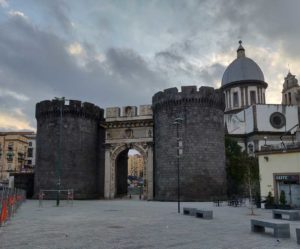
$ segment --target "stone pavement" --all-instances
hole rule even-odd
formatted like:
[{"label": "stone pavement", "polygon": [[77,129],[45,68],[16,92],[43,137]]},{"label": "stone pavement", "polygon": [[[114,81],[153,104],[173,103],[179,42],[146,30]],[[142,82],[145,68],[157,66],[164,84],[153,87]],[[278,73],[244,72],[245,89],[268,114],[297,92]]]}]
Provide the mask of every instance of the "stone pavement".
[{"label": "stone pavement", "polygon": [[[230,207],[226,206],[216,207],[209,203],[182,203],[182,207],[191,207],[212,209],[214,218],[210,220],[199,219],[177,213],[177,202],[151,202],[135,200],[118,200],[106,201],[102,200],[88,201],[74,201],[73,207],[65,205],[56,208],[54,202],[47,201],[43,208],[38,207],[38,200],[28,200],[23,205],[13,219],[3,227],[0,227],[0,249],[98,249],[113,249],[126,248],[134,249],[143,248],[212,249],[239,249],[262,248],[299,248],[296,241],[295,228],[300,226],[300,221],[289,221],[291,230],[291,238],[278,240],[271,236],[271,231],[266,234],[251,233],[250,220],[253,216],[249,215],[251,211],[246,207]],[[256,218],[272,218],[271,210],[255,209]]]}]

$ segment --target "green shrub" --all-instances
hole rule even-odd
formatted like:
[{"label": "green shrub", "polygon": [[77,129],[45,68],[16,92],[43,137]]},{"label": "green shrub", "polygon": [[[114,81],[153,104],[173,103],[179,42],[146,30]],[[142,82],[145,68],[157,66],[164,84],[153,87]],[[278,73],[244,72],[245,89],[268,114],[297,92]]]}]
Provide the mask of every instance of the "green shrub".
[{"label": "green shrub", "polygon": [[285,192],[282,190],[281,189],[280,195],[280,199],[279,200],[281,205],[286,205],[286,199]]},{"label": "green shrub", "polygon": [[267,197],[266,198],[266,204],[269,205],[274,205],[274,197],[273,197],[271,192],[269,192]]}]

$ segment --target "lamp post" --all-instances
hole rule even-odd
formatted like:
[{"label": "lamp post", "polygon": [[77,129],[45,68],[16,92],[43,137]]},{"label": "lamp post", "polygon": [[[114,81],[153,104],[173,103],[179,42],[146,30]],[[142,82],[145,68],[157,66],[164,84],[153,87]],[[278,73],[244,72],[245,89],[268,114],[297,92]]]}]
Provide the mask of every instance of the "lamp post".
[{"label": "lamp post", "polygon": [[59,206],[60,202],[60,195],[61,175],[61,157],[62,151],[61,153],[62,147],[62,124],[63,112],[63,108],[65,101],[65,97],[57,98],[56,96],[55,100],[59,101],[60,105],[60,115],[59,132],[59,136],[58,155],[58,160],[56,165],[57,183],[57,191],[56,202],[56,206]]},{"label": "lamp post", "polygon": [[183,152],[182,148],[183,150],[182,140],[179,136],[179,125],[181,125],[183,120],[182,118],[177,117],[174,121],[173,125],[176,125],[176,137],[177,147],[176,145],[177,151],[177,193],[178,209],[178,213],[180,213],[180,156],[181,156]]}]

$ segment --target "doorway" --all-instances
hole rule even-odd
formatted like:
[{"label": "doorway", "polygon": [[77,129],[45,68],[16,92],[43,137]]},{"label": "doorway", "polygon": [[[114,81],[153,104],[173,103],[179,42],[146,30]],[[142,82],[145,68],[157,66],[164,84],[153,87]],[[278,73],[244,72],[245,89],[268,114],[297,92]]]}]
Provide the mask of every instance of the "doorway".
[{"label": "doorway", "polygon": [[134,149],[124,149],[118,156],[116,160],[116,196],[120,198],[128,197],[130,199],[138,199],[136,198],[142,199],[143,195],[144,175],[144,159],[142,155],[138,151]]}]

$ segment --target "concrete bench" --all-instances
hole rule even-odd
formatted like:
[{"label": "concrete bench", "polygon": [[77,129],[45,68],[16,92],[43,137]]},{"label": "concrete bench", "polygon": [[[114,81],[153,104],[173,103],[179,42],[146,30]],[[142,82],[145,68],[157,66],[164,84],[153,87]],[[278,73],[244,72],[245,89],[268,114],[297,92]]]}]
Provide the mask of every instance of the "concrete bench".
[{"label": "concrete bench", "polygon": [[297,244],[299,244],[300,246],[300,228],[296,228],[296,232]]},{"label": "concrete bench", "polygon": [[209,210],[201,210],[197,209],[196,212],[196,214],[195,214],[197,218],[210,219],[214,218],[213,217],[213,211]]},{"label": "concrete bench", "polygon": [[197,209],[195,208],[190,208],[184,207],[183,209],[183,213],[184,215],[188,215],[195,216],[196,214]]},{"label": "concrete bench", "polygon": [[290,238],[290,227],[289,223],[286,223],[282,221],[274,220],[265,220],[251,219],[251,231],[254,232],[265,232],[265,228],[267,227],[268,228],[274,229],[274,234],[273,232],[274,237],[279,238]]},{"label": "concrete bench", "polygon": [[300,218],[299,211],[295,210],[285,210],[276,209],[272,210],[274,220],[275,219],[282,219],[282,215],[284,215],[288,216],[287,220],[299,220]]}]

